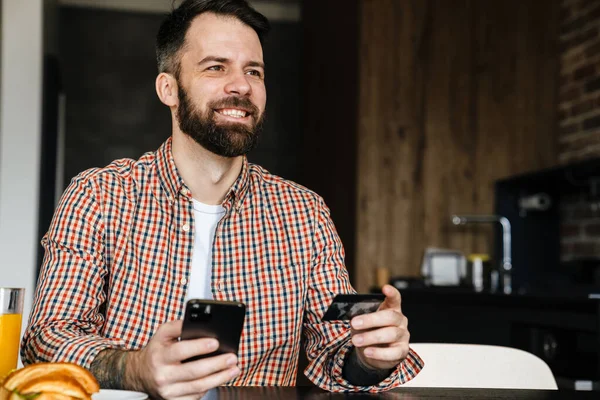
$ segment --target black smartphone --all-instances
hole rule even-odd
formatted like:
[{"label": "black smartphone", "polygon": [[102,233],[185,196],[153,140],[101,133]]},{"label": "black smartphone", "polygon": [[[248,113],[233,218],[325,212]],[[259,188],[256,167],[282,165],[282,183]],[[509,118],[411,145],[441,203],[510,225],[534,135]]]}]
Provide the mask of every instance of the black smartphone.
[{"label": "black smartphone", "polygon": [[340,294],[335,296],[332,302],[322,318],[323,321],[345,320],[349,320],[356,316],[373,312],[377,310],[385,298],[385,295],[380,293],[376,293],[372,294]]},{"label": "black smartphone", "polygon": [[186,306],[182,330],[180,338],[184,340],[200,338],[216,338],[219,342],[219,346],[217,350],[209,354],[200,355],[184,360],[186,362],[226,353],[233,353],[237,355],[245,317],[245,305],[239,302],[231,301],[203,300],[199,299],[189,299]]}]

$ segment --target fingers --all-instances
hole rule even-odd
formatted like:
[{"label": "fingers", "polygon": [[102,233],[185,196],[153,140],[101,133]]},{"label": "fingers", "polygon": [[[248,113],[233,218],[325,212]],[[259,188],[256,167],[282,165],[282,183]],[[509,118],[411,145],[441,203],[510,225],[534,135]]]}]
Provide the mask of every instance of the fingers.
[{"label": "fingers", "polygon": [[[167,399],[186,398],[191,395],[191,398],[199,398],[199,395],[204,393],[211,389],[215,388],[222,385],[238,376],[241,370],[236,366],[234,366],[217,372],[207,376],[191,381],[182,382],[180,381],[160,388],[158,392],[161,398]],[[211,359],[201,360],[203,361],[213,360]]]},{"label": "fingers", "polygon": [[385,309],[373,313],[365,314],[355,317],[351,321],[352,328],[359,330],[363,330],[389,326],[399,326],[397,325],[407,326],[408,321],[407,320],[400,310],[390,309]]},{"label": "fingers", "polygon": [[212,338],[193,339],[178,341],[182,326],[182,321],[172,321],[161,325],[146,347],[138,352],[136,364],[132,368],[145,391],[158,398],[183,400],[200,398],[205,392],[226,382],[240,374],[240,370],[237,366],[237,356],[233,354],[225,354],[183,363],[182,361],[195,356],[209,354],[217,350],[219,344],[217,340]]},{"label": "fingers", "polygon": [[170,346],[169,350],[165,355],[165,362],[170,363],[175,363],[180,362],[194,356],[209,354],[217,350],[219,344],[217,340],[212,338],[202,338],[200,339],[194,339],[186,340],[174,343]]},{"label": "fingers", "polygon": [[376,312],[358,316],[351,320],[352,334],[352,342],[358,351],[359,357],[370,366],[381,369],[388,369],[393,367],[408,356],[409,344],[408,320],[401,311],[401,296],[398,290],[390,285],[385,285],[381,290],[386,297],[383,303]]},{"label": "fingers", "polygon": [[401,310],[401,296],[399,291],[394,287],[388,284],[387,284],[382,288],[382,292],[386,297],[384,301],[378,310],[389,309],[394,309]]},{"label": "fingers", "polygon": [[183,321],[181,320],[167,322],[161,325],[158,329],[154,335],[154,338],[160,342],[170,341],[177,340],[181,333]]},{"label": "fingers", "polygon": [[239,375],[240,370],[237,366],[237,357],[233,354],[224,354],[187,363],[176,363],[164,366],[160,370],[156,370],[153,379],[154,392],[161,398],[168,399],[176,399],[185,398],[189,395],[195,395],[198,399],[201,393],[218,386],[230,380]]},{"label": "fingers", "polygon": [[235,354],[223,354],[218,356],[207,358],[186,363],[177,366],[177,381],[191,381],[199,379],[201,377],[208,376],[233,367],[237,365],[238,360]]},{"label": "fingers", "polygon": [[392,362],[394,365],[401,360],[405,359],[407,356],[409,351],[409,347],[408,342],[396,343],[392,345],[384,347],[369,347],[364,349],[364,353],[366,357],[368,357],[370,361],[384,361],[382,362],[388,361]]},{"label": "fingers", "polygon": [[393,345],[405,342],[407,346],[409,334],[406,327],[398,326],[389,326],[370,331],[362,331],[352,335],[352,342],[355,347],[363,347],[378,345]]}]

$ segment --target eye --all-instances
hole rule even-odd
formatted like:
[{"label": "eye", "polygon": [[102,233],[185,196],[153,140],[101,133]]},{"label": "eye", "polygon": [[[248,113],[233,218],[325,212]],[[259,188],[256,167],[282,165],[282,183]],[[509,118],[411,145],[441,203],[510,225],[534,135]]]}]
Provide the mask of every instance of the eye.
[{"label": "eye", "polygon": [[246,74],[258,77],[262,77],[262,75],[261,71],[257,70],[250,70],[246,72]]},{"label": "eye", "polygon": [[225,68],[221,65],[215,65],[207,68],[207,70],[214,71],[223,71],[224,69]]}]

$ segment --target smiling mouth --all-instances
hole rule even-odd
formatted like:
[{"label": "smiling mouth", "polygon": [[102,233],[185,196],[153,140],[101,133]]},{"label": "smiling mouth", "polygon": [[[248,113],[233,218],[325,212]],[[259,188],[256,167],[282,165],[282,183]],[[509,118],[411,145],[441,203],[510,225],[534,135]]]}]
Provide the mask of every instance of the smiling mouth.
[{"label": "smiling mouth", "polygon": [[228,117],[240,119],[244,118],[250,115],[248,111],[240,109],[234,108],[226,108],[222,109],[214,109],[217,113]]}]

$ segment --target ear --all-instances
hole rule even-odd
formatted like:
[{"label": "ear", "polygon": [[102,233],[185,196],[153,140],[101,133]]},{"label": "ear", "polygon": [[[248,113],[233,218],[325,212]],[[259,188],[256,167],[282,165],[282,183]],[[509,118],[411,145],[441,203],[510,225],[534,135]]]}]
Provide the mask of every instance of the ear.
[{"label": "ear", "polygon": [[170,107],[174,107],[178,105],[179,102],[178,97],[178,88],[176,79],[172,75],[163,72],[158,75],[156,79],[155,86],[156,91],[159,98],[161,102]]}]

